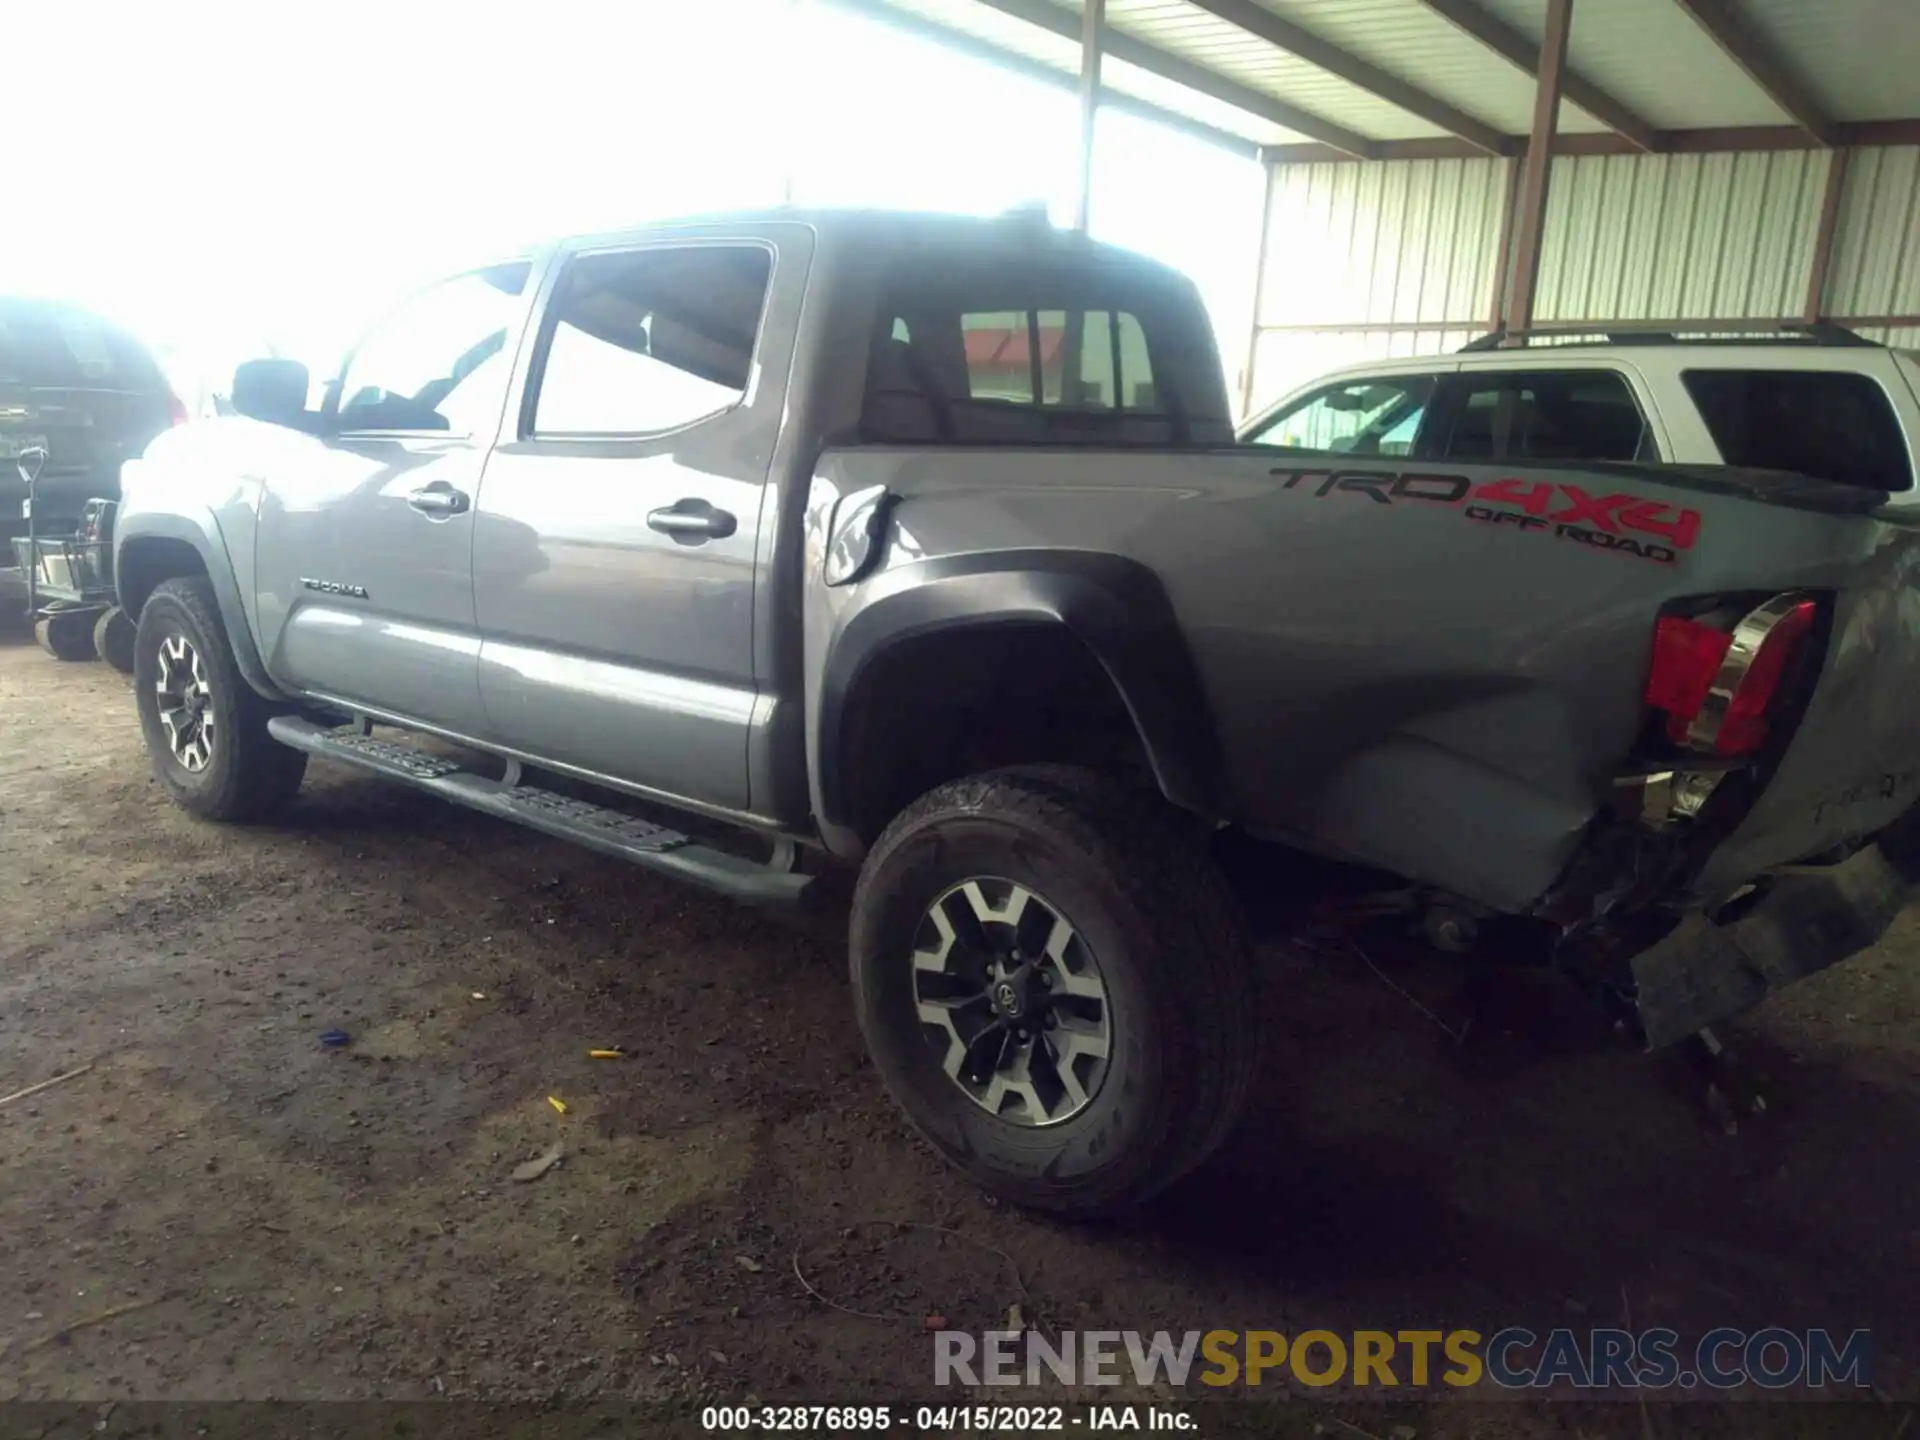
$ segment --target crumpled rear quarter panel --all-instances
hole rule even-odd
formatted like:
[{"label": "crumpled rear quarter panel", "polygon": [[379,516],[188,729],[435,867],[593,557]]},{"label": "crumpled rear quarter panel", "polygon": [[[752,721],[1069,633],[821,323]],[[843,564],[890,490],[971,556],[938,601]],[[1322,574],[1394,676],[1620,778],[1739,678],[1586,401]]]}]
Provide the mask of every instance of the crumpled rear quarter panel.
[{"label": "crumpled rear quarter panel", "polygon": [[[1833,807],[1854,787],[1920,755],[1920,726],[1901,734],[1897,710],[1916,695],[1912,532],[1865,516],[1759,503],[1732,485],[1709,490],[1662,482],[1653,468],[1599,470],[1374,464],[1361,487],[1328,486],[1329,468],[1250,449],[1190,452],[956,449],[926,452],[874,448],[828,453],[819,473],[842,493],[883,482],[897,494],[886,573],[946,555],[1052,546],[1112,551],[1145,563],[1164,583],[1198,668],[1234,799],[1232,819],[1260,832],[1384,868],[1506,911],[1527,910],[1560,876],[1632,749],[1644,718],[1642,696],[1658,609],[1672,598],[1723,591],[1836,588],[1845,594],[1831,666],[1838,683],[1822,694],[1769,797],[1715,862],[1715,884],[1743,869],[1798,857],[1822,837],[1897,814],[1899,798]],[[1518,477],[1597,496],[1625,495],[1669,520],[1693,512],[1664,560],[1490,517],[1516,507],[1476,499],[1488,485]],[[860,585],[834,598],[830,631],[860,608]]]}]

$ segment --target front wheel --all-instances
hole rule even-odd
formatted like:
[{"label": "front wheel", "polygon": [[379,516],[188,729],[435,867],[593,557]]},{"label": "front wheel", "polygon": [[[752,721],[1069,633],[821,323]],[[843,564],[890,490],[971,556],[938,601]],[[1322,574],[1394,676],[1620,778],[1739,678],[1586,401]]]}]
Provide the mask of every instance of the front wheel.
[{"label": "front wheel", "polygon": [[924,1137],[989,1190],[1023,1206],[1083,1214],[1119,1210],[1146,1199],[1199,1165],[1229,1133],[1244,1101],[1256,1052],[1252,968],[1243,930],[1225,883],[1176,811],[1100,780],[1043,769],[998,771],[943,785],[915,803],[886,830],[865,864],[854,899],[850,950],[860,1026],[883,1080]]},{"label": "front wheel", "polygon": [[273,709],[239,674],[209,583],[203,576],[168,579],[154,590],[141,612],[133,647],[135,694],[144,737],[156,776],[180,806],[211,820],[243,821],[263,818],[298,790],[307,755],[273,741],[266,728]]}]

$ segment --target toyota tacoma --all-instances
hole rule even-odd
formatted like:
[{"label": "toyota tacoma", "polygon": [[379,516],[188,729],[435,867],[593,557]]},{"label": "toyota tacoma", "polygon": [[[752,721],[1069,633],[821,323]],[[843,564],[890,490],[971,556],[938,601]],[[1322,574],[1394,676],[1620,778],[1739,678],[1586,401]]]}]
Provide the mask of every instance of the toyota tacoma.
[{"label": "toyota tacoma", "polygon": [[[1276,875],[1305,852],[1389,876],[1452,949],[1495,927],[1637,1015],[1650,1044],[1690,1034],[1878,938],[1917,872],[1903,821],[1920,790],[1920,565],[1909,441],[1919,430],[1911,359],[1815,334],[1775,346],[1687,348],[1667,409],[1618,357],[1543,346],[1481,385],[1466,356],[1427,365],[1418,384],[1372,378],[1321,388],[1238,441],[1208,319],[1194,286],[1158,264],[1028,220],[784,211],[581,237],[454,275],[376,324],[310,407],[306,372],[285,360],[242,366],[231,415],[165,432],[124,473],[114,573],[137,630],[135,699],[156,775],[183,807],[213,820],[255,820],[288,800],[317,755],[754,902],[792,901],[829,862],[858,866],[849,942],[854,1008],[884,1083],[935,1148],[1013,1202],[1081,1213],[1134,1204],[1201,1164],[1235,1124],[1261,1035],[1244,921],[1217,854],[1254,855]],[[1815,411],[1837,405],[1881,439],[1849,438]],[[1843,377],[1794,388],[1753,373]]]}]

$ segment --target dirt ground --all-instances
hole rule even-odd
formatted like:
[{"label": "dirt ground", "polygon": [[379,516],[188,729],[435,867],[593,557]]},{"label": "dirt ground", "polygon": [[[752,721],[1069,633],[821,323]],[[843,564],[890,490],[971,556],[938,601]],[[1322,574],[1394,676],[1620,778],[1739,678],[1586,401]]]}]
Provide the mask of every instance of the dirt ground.
[{"label": "dirt ground", "polygon": [[[88,1072],[0,1109],[0,1399],[801,1398],[925,1394],[932,1366],[925,1317],[990,1329],[1018,1302],[1028,1323],[1051,1328],[1434,1328],[1611,1324],[1872,1327],[1881,1398],[1920,1399],[1920,1297],[1913,1280],[1920,1197],[1920,916],[1910,915],[1882,947],[1779,998],[1728,1035],[1774,1077],[1772,1109],[1730,1137],[1708,1116],[1692,1078],[1634,1053],[1571,996],[1544,981],[1472,987],[1440,960],[1391,963],[1393,980],[1467,1038],[1456,1041],[1362,963],[1270,944],[1264,973],[1273,1044],[1251,1119],[1221,1159],[1127,1227],[1075,1228],[1008,1213],[947,1170],[908,1133],[862,1058],[843,977],[844,889],[806,919],[764,917],[550,840],[319,764],[294,808],[271,828],[217,829],[173,809],[149,777],[126,682],[103,666],[54,663],[17,633],[0,634],[0,1095],[87,1064]],[[510,1173],[557,1142],[565,1157],[533,1182]],[[1611,1433],[1639,1433],[1629,1405]]]}]

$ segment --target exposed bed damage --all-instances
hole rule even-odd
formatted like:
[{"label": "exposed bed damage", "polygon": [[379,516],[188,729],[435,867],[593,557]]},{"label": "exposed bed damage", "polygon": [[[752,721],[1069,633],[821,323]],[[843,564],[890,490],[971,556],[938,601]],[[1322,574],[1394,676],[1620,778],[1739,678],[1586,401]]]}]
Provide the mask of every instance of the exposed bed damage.
[{"label": "exposed bed damage", "polygon": [[1908,856],[1898,861],[1877,843],[1833,864],[1785,867],[1766,878],[1764,898],[1736,918],[1719,921],[1703,911],[1688,914],[1670,935],[1631,959],[1634,1003],[1648,1047],[1663,1047],[1750,1009],[1775,989],[1810,976],[1877,942],[1907,903],[1919,875]]},{"label": "exposed bed damage", "polygon": [[[1628,998],[1649,1047],[1659,1048],[1751,1009],[1772,991],[1824,969],[1877,942],[1911,897],[1920,873],[1913,844],[1920,769],[1913,759],[1913,718],[1900,697],[1920,695],[1920,591],[1915,590],[1916,545],[1904,517],[1883,517],[1887,529],[1829,615],[1822,602],[1801,592],[1784,592],[1750,611],[1736,626],[1705,702],[1683,730],[1686,749],[1705,753],[1616,778],[1613,823],[1638,830],[1642,843],[1615,847],[1612,867],[1582,856],[1598,873],[1578,896],[1593,906],[1586,918],[1601,926],[1613,905],[1664,907],[1679,917],[1672,931],[1630,958],[1627,973],[1606,977]],[[1711,755],[1726,725],[1741,723],[1736,697],[1768,641],[1797,624],[1811,632],[1801,674],[1789,678],[1773,740],[1744,764]],[[1553,898],[1570,933],[1578,923],[1565,892]]]},{"label": "exposed bed damage", "polygon": [[[1325,806],[1296,817],[1288,835],[1423,882],[1413,909],[1480,920],[1502,912],[1540,922],[1522,956],[1559,965],[1610,1000],[1625,1001],[1650,1046],[1666,1045],[1743,1012],[1774,990],[1875,943],[1907,900],[1914,878],[1887,838],[1920,801],[1920,557],[1912,492],[1913,366],[1908,356],[1747,351],[1735,362],[1675,346],[1654,357],[1610,355],[1583,373],[1633,375],[1643,409],[1665,405],[1668,434],[1697,422],[1688,368],[1716,363],[1873,374],[1885,395],[1893,445],[1870,455],[1855,412],[1836,425],[1832,455],[1801,447],[1806,473],[1699,462],[1713,452],[1666,446],[1671,463],[1463,466],[1424,427],[1404,456],[1366,453],[1366,431],[1340,457],[1278,446],[1274,476],[1309,525],[1365,530],[1367,544],[1399,549],[1421,540],[1429,624],[1428,687],[1409,701],[1380,682],[1399,659],[1383,636],[1373,637],[1375,712],[1338,728],[1349,748],[1318,757]],[[1449,643],[1468,606],[1435,588],[1442,553],[1448,586],[1476,592],[1480,565],[1510,585],[1512,607],[1482,605],[1477,647]],[[1582,816],[1561,790],[1555,757],[1604,773],[1602,801]],[[1466,856],[1432,846],[1428,801],[1450,798],[1455,840],[1481,840]],[[1523,903],[1498,892],[1504,879],[1516,888],[1557,852],[1556,874]],[[1497,676],[1485,698],[1462,703],[1445,692],[1476,672]],[[1617,709],[1624,671],[1646,676],[1637,717]],[[1390,382],[1419,362],[1355,371],[1354,386]],[[1556,369],[1540,354],[1477,362],[1518,371]],[[1255,438],[1313,392],[1309,389],[1246,429]],[[1371,587],[1383,611],[1402,599],[1391,580]],[[1510,865],[1499,877],[1474,861],[1497,853]],[[1446,411],[1450,382],[1443,376],[1429,410]],[[1361,559],[1353,583],[1368,586],[1378,574]],[[1408,434],[1398,409],[1378,429]],[[1383,832],[1368,819],[1385,813],[1398,825]]]}]

